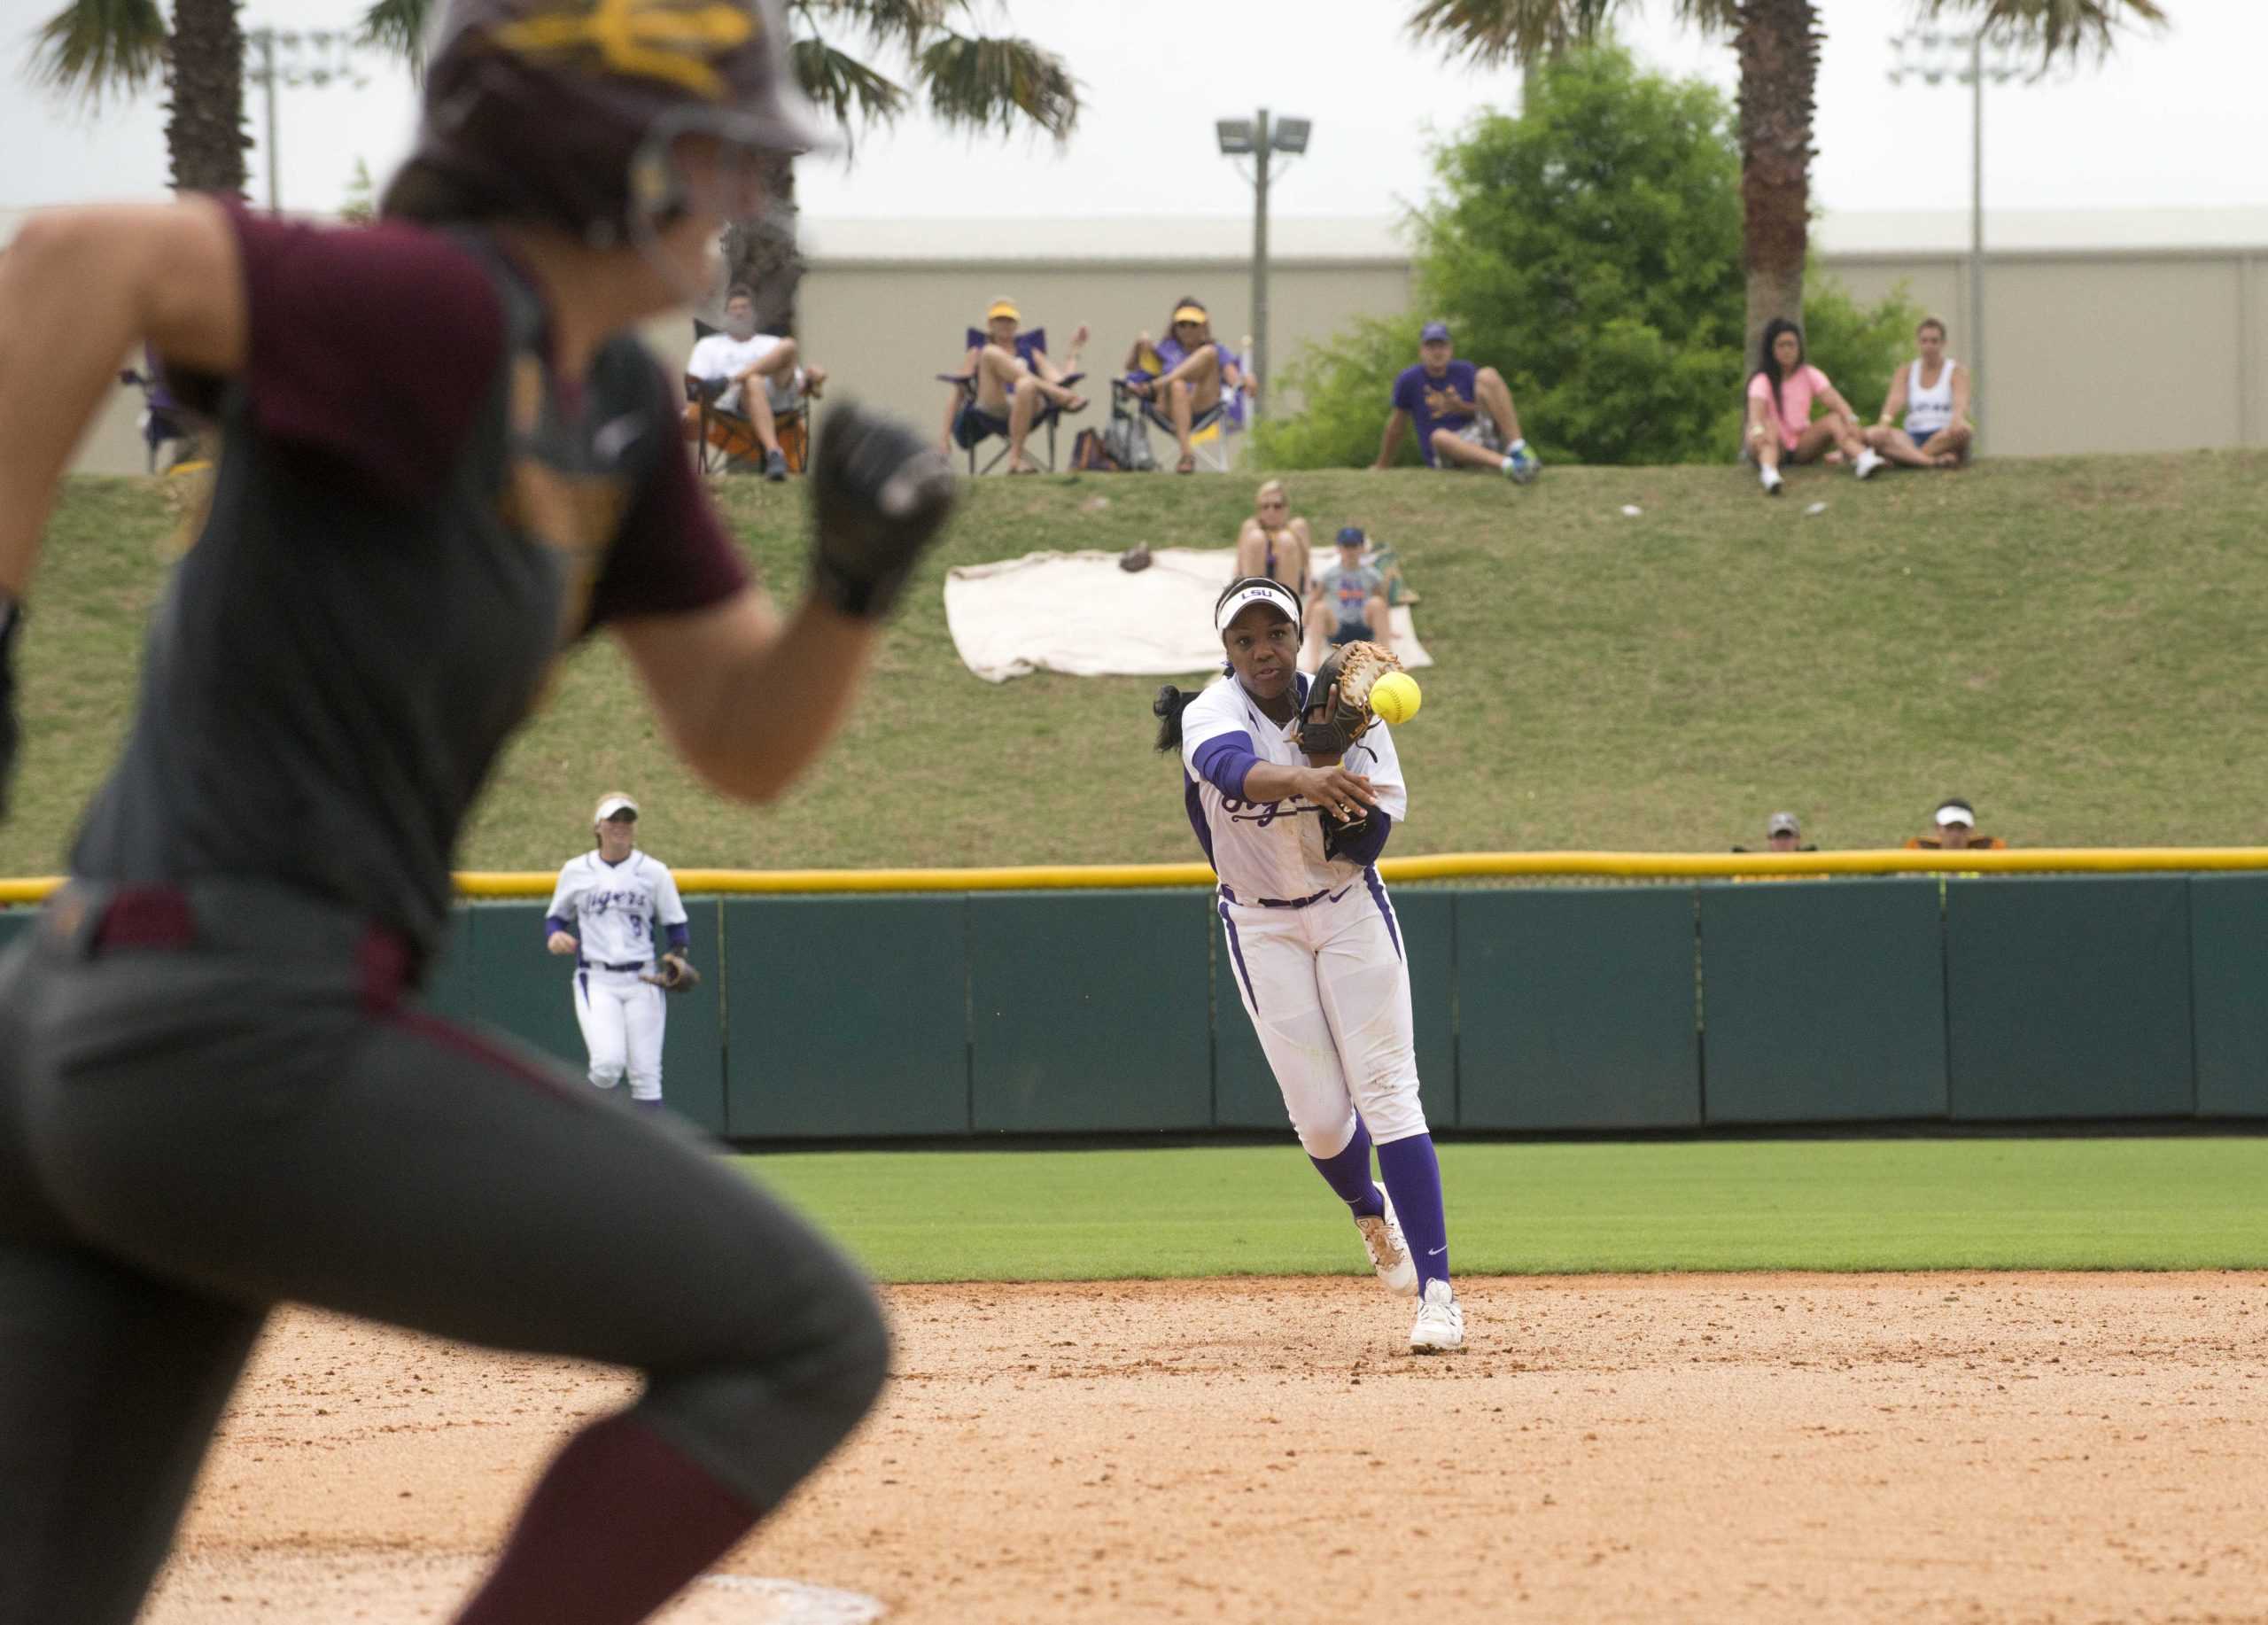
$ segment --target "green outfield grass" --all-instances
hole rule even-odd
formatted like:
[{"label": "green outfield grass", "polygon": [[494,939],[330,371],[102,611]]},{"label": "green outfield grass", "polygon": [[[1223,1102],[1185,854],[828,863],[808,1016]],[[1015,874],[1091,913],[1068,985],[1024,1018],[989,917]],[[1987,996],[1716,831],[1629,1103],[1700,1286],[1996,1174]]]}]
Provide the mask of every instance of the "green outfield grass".
[{"label": "green outfield grass", "polygon": [[[2176,1138],[1450,1144],[1441,1147],[1455,1270],[1463,1274],[1618,1271],[2268,1268],[2268,1138]],[[1281,1147],[1056,1152],[800,1153],[742,1158],[750,1173],[816,1217],[883,1281],[1088,1279],[1358,1273],[1363,1261],[1351,1226],[1295,1145]]]},{"label": "green outfield grass", "polygon": [[[1776,503],[1731,468],[1552,469],[1533,487],[1416,471],[1294,475],[1291,494],[1324,537],[1350,520],[1396,542],[1423,596],[1418,625],[1435,657],[1424,713],[1401,736],[1414,804],[1395,851],[1589,847],[1705,851],[1760,839],[1765,814],[1790,805],[1826,847],[1895,844],[1948,792],[1974,797],[1989,828],[2021,844],[2250,844],[2263,840],[2268,755],[2255,747],[2260,696],[2268,690],[2268,453],[1994,461],[1956,475],[1884,475],[1862,486],[1838,470],[1798,470]],[[783,805],[753,812],[709,797],[668,758],[643,698],[609,642],[571,657],[547,710],[503,761],[467,833],[465,867],[549,870],[585,839],[595,793],[626,784],[646,801],[645,844],[678,866],[824,867],[1192,859],[1174,768],[1146,750],[1153,679],[1032,678],[995,688],[970,677],[955,658],[941,613],[943,568],[1042,549],[1227,544],[1250,502],[1252,478],[1091,476],[977,481],[938,558],[920,572],[845,741]],[[129,705],[141,629],[183,500],[159,481],[70,480],[33,598],[23,693],[29,742],[12,829],[14,873],[55,871],[79,809],[113,754]],[[750,556],[784,594],[802,579],[801,486],[733,480],[722,501]]]}]

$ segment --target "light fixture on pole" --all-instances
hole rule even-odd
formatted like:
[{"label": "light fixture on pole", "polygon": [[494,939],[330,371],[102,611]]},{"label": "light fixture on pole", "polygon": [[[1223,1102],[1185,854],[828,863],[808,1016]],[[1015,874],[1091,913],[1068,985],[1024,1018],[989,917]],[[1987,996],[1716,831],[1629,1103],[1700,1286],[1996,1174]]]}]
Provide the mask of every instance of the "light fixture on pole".
[{"label": "light fixture on pole", "polygon": [[1956,34],[1920,28],[1891,36],[1895,62],[1886,77],[1894,87],[1912,77],[1932,88],[1948,80],[1971,88],[1972,171],[1970,237],[1968,271],[1969,331],[1964,338],[1972,381],[1983,377],[1984,341],[1984,299],[1983,109],[1985,82],[2002,84],[2026,75],[2016,48],[2003,42],[1987,41],[1984,29]]},{"label": "light fixture on pole", "polygon": [[[1278,155],[1288,158],[1306,152],[1312,125],[1306,118],[1287,117],[1271,121],[1268,109],[1261,108],[1254,120],[1216,120],[1216,138],[1221,153],[1233,158],[1252,157],[1255,204],[1252,279],[1253,341],[1245,362],[1250,375],[1267,380],[1269,244],[1268,214],[1271,158]],[[1252,404],[1255,423],[1262,408],[1262,399],[1255,395]]]},{"label": "light fixture on pole", "polygon": [[262,27],[245,30],[246,78],[262,90],[264,105],[264,152],[268,207],[271,213],[280,209],[280,159],[277,89],[282,87],[325,87],[335,82],[361,89],[369,82],[353,60],[358,52],[375,48],[351,29],[295,30]]}]

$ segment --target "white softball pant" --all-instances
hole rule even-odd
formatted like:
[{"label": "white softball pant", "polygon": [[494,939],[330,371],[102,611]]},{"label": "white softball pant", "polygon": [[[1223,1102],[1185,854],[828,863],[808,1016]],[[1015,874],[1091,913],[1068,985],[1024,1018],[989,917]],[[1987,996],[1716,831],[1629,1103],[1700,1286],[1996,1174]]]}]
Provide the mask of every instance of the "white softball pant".
[{"label": "white softball pant", "polygon": [[617,971],[591,967],[579,969],[572,983],[575,1012],[589,1056],[589,1081],[595,1086],[610,1089],[627,1077],[633,1100],[660,1100],[666,997],[662,988],[641,981],[638,971]]},{"label": "white softball pant", "polygon": [[1239,991],[1282,1092],[1293,1126],[1309,1155],[1327,1159],[1343,1150],[1353,1137],[1357,1112],[1378,1145],[1426,1132],[1415,1059],[1410,987],[1398,925],[1383,884],[1373,869],[1305,908],[1271,907],[1223,895],[1216,901]]}]

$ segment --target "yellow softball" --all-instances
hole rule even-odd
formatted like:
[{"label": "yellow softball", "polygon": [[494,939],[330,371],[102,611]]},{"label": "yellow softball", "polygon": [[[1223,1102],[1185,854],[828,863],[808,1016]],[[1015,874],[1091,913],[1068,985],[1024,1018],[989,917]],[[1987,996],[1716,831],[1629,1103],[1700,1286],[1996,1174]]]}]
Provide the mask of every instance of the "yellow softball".
[{"label": "yellow softball", "polygon": [[1419,685],[1405,673],[1394,670],[1380,677],[1373,683],[1369,695],[1369,704],[1373,712],[1390,725],[1401,726],[1418,712],[1423,701]]}]

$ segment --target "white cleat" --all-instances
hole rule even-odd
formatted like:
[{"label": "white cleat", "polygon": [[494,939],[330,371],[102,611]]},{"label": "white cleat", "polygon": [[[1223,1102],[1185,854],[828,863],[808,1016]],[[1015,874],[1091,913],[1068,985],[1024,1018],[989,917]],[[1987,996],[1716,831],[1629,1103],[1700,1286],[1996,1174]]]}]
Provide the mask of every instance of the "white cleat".
[{"label": "white cleat", "polygon": [[1384,1203],[1383,1217],[1360,1217],[1355,1221],[1378,1278],[1386,1289],[1397,1295],[1415,1296],[1418,1289],[1418,1271],[1402,1232],[1393,1205],[1382,1185],[1373,1182]]},{"label": "white cleat", "polygon": [[1760,483],[1767,494],[1776,496],[1782,494],[1783,480],[1776,468],[1767,466],[1759,470]]},{"label": "white cleat", "polygon": [[1878,452],[1870,447],[1861,450],[1853,465],[1853,470],[1856,479],[1864,480],[1884,465],[1884,460]]},{"label": "white cleat", "polygon": [[1410,1333],[1410,1348],[1413,1354],[1447,1353],[1462,1349],[1464,1339],[1462,1312],[1449,1281],[1437,1279],[1426,1284]]}]

